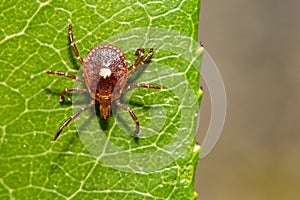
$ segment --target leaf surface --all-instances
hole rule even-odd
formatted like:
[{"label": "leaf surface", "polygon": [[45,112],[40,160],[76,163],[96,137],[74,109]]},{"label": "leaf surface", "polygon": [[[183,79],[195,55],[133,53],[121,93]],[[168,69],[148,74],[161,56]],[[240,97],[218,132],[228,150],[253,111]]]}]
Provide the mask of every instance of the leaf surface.
[{"label": "leaf surface", "polygon": [[[0,24],[0,133],[0,199],[195,199],[194,186],[194,176],[200,148],[194,144],[196,116],[202,94],[199,88],[199,68],[202,51],[197,45],[197,32],[200,4],[197,0],[187,1],[81,1],[8,1],[0,2],[1,17]],[[140,89],[132,90],[122,97],[122,101],[132,108],[140,121],[141,133],[139,141],[135,142],[131,136],[135,126],[127,112],[116,109],[116,114],[104,122],[95,116],[93,110],[88,111],[66,127],[56,142],[50,142],[59,126],[84,103],[75,101],[78,96],[68,95],[65,103],[59,104],[59,94],[65,88],[74,87],[74,80],[46,74],[45,70],[55,70],[76,74],[82,70],[72,51],[68,38],[68,19],[72,20],[76,44],[83,58],[91,48],[100,43],[109,42],[121,47],[132,65],[136,56],[133,52],[136,47],[144,46],[147,52],[153,44],[155,52],[149,64],[132,78],[127,84],[145,82],[162,86],[161,90]],[[92,116],[93,121],[85,119]],[[87,132],[96,134],[83,134]]]}]

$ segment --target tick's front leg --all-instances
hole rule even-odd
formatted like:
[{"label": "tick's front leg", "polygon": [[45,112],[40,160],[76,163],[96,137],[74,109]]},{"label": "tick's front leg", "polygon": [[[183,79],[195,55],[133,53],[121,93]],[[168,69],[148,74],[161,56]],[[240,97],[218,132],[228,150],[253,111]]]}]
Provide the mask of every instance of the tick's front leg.
[{"label": "tick's front leg", "polygon": [[129,67],[128,70],[129,72],[130,70],[130,75],[129,73],[128,78],[130,77],[140,68],[149,60],[150,60],[150,59],[153,54],[153,48],[150,48],[150,49],[146,56],[144,58],[144,48],[139,48],[134,52],[138,54],[138,56],[134,64]]},{"label": "tick's front leg", "polygon": [[71,46],[76,57],[79,62],[83,65],[83,60],[79,53],[75,42],[73,37],[73,33],[72,26],[73,28],[71,21],[69,21],[69,30],[68,32],[71,45]]}]

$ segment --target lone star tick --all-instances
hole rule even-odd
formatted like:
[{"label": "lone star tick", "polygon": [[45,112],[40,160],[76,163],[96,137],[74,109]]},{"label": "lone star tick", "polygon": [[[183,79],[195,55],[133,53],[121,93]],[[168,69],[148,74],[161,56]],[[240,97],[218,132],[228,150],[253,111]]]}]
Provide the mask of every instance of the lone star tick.
[{"label": "lone star tick", "polygon": [[125,87],[128,79],[150,59],[153,53],[153,48],[150,48],[149,52],[144,56],[144,48],[138,48],[134,53],[138,55],[134,63],[129,67],[124,54],[121,49],[111,44],[100,44],[91,49],[88,53],[85,60],[83,60],[79,53],[73,38],[72,23],[70,22],[68,31],[71,47],[76,57],[83,67],[84,80],[83,80],[77,76],[64,72],[56,71],[48,71],[45,73],[58,75],[67,77],[83,83],[85,83],[86,88],[67,88],[61,92],[60,95],[62,102],[65,98],[66,93],[73,92],[88,92],[92,100],[89,104],[79,110],[66,120],[60,127],[56,133],[53,140],[55,141],[66,126],[80,114],[93,106],[97,102],[99,101],[100,117],[107,120],[111,114],[111,106],[112,102],[115,102],[117,106],[127,111],[135,123],[136,124],[135,137],[138,135],[140,129],[138,120],[134,113],[131,109],[120,102],[120,99],[123,93],[135,88],[145,88],[160,89],[160,87],[145,83],[135,84]]}]

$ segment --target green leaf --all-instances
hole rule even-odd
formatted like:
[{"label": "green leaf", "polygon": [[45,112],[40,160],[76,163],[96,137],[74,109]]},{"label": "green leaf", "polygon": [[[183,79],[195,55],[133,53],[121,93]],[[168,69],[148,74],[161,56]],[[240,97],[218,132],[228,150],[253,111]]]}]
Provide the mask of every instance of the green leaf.
[{"label": "green leaf", "polygon": [[[1,17],[0,24],[0,109],[0,199],[194,199],[198,196],[194,192],[194,176],[200,148],[195,143],[196,115],[202,94],[199,88],[199,69],[203,48],[198,49],[197,34],[200,4],[198,0],[182,1],[165,0],[161,1],[65,1],[5,1],[0,2]],[[63,71],[81,76],[82,68],[72,52],[68,38],[68,19],[72,19],[75,42],[83,59],[91,48],[100,43],[111,43],[120,47],[125,53],[127,59],[131,64],[135,61],[134,49],[143,46],[146,54],[150,47],[154,46],[154,54],[150,62],[128,80],[128,84],[145,82],[161,86],[162,90],[146,89],[140,88],[129,92],[122,97],[121,102],[133,109],[140,122],[141,128],[138,143],[131,136],[135,129],[135,125],[127,112],[113,107],[113,116],[106,121],[100,120],[93,108],[85,112],[67,126],[56,142],[50,143],[58,127],[70,116],[89,101],[89,96],[68,94],[66,103],[59,104],[59,94],[65,88],[74,87],[74,80],[46,74],[47,70]]]}]

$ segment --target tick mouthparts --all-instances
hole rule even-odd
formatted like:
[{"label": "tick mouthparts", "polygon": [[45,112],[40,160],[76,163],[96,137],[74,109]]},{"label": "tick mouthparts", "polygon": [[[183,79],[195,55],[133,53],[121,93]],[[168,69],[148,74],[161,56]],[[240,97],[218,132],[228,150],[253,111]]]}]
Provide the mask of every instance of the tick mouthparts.
[{"label": "tick mouthparts", "polygon": [[109,68],[101,68],[100,73],[99,71],[99,75],[103,77],[105,79],[110,76],[112,72],[111,71]]}]

